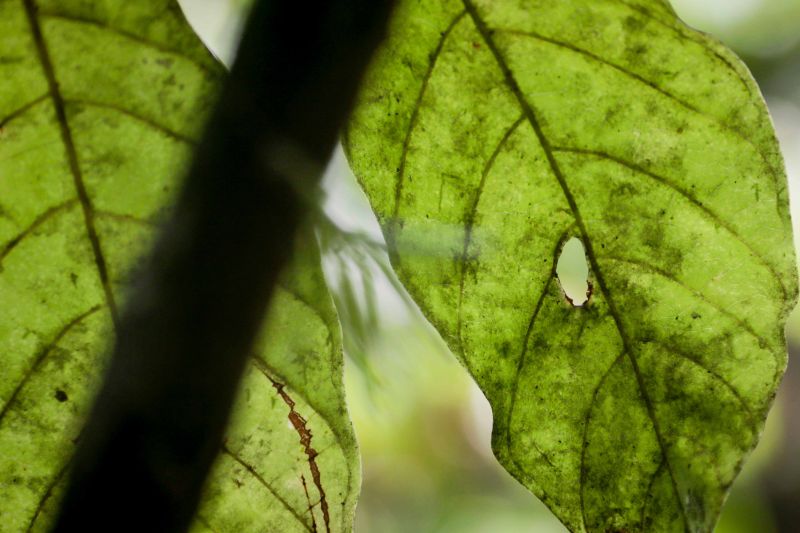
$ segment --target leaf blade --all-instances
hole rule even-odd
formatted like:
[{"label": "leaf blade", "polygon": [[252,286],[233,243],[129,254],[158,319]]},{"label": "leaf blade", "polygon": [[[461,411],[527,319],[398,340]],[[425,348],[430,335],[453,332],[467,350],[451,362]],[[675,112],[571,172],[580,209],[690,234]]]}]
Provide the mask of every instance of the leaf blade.
[{"label": "leaf blade", "polygon": [[[571,530],[710,530],[743,458],[754,445],[786,361],[782,325],[797,295],[784,171],[769,119],[755,83],[736,57],[709,38],[690,32],[662,2],[474,2],[466,0],[403,6],[388,45],[374,67],[346,136],[348,156],[383,226],[399,277],[490,399],[494,412],[493,449],[504,467],[545,501]],[[595,291],[586,309],[573,310],[554,281],[559,250],[570,234],[583,242]],[[609,406],[624,411],[637,431],[626,435]],[[632,458],[611,456],[620,449],[639,450]],[[445,11],[423,20],[423,12],[433,9]],[[592,416],[609,421],[599,429]],[[631,384],[617,377],[621,367]],[[698,408],[710,400],[717,408]]]}]

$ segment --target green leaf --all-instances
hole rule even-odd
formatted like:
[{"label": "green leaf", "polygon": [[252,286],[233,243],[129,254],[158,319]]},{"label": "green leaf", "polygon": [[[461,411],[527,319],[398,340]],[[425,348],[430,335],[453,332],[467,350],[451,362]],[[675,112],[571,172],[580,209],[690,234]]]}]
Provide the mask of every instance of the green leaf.
[{"label": "green leaf", "polygon": [[[174,0],[105,1],[59,0],[0,0],[0,339],[0,531],[47,530],[68,477],[70,460],[105,363],[104,356],[131,269],[152,239],[156,223],[166,216],[181,175],[225,72],[195,36]],[[262,529],[289,531],[339,531],[350,530],[360,476],[356,446],[343,398],[341,341],[337,319],[323,279],[316,242],[308,233],[278,291],[245,383],[195,527],[224,533]]]},{"label": "green leaf", "polygon": [[[784,168],[769,118],[757,86],[742,63],[718,42],[685,26],[662,0],[408,0],[401,2],[388,39],[371,70],[345,138],[349,159],[381,222],[399,278],[487,395],[494,413],[493,450],[504,467],[546,503],[571,531],[712,531],[732,481],[757,440],[787,361],[783,325],[796,299],[797,285]],[[585,306],[571,306],[557,281],[556,268],[563,244],[574,236],[585,248],[592,294]]]}]

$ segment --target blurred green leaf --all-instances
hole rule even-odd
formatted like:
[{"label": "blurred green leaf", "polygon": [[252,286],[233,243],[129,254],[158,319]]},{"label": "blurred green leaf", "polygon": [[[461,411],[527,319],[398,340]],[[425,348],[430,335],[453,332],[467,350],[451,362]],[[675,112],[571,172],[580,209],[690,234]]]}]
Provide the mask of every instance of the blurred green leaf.
[{"label": "blurred green leaf", "polygon": [[[757,441],[786,362],[783,326],[797,292],[785,173],[768,114],[755,83],[742,63],[717,41],[683,26],[666,3],[658,0],[510,1],[407,0],[401,3],[388,39],[366,82],[344,140],[348,157],[381,222],[395,269],[404,285],[486,393],[494,412],[493,448],[502,465],[541,498],[572,531],[711,531],[734,478]],[[563,245],[572,236],[585,247],[592,293],[585,306],[572,306],[554,275]]]},{"label": "blurred green leaf", "polygon": [[[0,0],[0,342],[0,518],[0,531],[47,530],[67,478],[71,457],[104,365],[104,354],[131,269],[169,207],[181,173],[213,101],[224,70],[200,43],[173,0],[87,2],[80,0]],[[252,531],[261,528],[284,531],[350,531],[360,479],[356,445],[343,399],[341,337],[336,315],[323,280],[317,244],[308,230],[276,295],[258,347],[244,379],[242,392],[195,527],[220,532]]]}]

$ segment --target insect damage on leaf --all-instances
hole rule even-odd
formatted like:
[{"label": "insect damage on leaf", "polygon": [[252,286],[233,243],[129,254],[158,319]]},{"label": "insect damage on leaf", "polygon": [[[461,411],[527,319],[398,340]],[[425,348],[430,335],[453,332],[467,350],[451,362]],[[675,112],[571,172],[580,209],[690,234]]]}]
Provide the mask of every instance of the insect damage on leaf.
[{"label": "insect damage on leaf", "polygon": [[[488,396],[494,412],[493,449],[503,466],[542,499],[571,531],[712,531],[729,487],[757,440],[787,361],[783,325],[796,300],[797,286],[784,166],[763,100],[748,71],[732,53],[709,37],[688,29],[661,0],[591,0],[549,1],[426,0],[401,2],[387,43],[371,69],[345,136],[347,155],[384,229],[394,266],[402,282]],[[557,282],[561,250],[569,237],[577,237],[586,254],[586,305]]]},{"label": "insect damage on leaf", "polygon": [[[103,355],[114,330],[117,302],[122,303],[130,269],[152,238],[156,223],[169,208],[186,160],[212,105],[224,70],[197,39],[174,0],[84,2],[80,0],[0,0],[0,53],[15,56],[15,61],[0,61],[0,353],[2,368],[0,383],[0,531],[45,531],[51,524],[68,477],[71,457],[105,364]],[[344,405],[341,342],[337,318],[323,279],[316,242],[307,230],[279,287],[243,387],[225,443],[208,484],[195,529],[231,532],[254,530],[311,531],[323,523],[326,531],[350,531],[359,483],[358,451]],[[302,440],[296,426],[287,426],[286,402],[291,395],[295,419],[304,421]],[[278,392],[272,385],[279,380],[285,386]]]},{"label": "insect damage on leaf", "polygon": [[556,263],[556,276],[569,304],[575,307],[582,307],[588,303],[593,293],[593,284],[588,278],[588,268],[585,258],[585,251],[579,239],[573,237],[566,242],[563,247]]}]

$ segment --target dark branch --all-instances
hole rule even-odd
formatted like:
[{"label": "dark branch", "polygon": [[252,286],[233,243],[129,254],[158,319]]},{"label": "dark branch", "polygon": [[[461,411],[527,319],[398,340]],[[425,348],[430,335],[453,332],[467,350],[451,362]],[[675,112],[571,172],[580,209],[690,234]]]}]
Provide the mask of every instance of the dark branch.
[{"label": "dark branch", "polygon": [[287,261],[294,235],[307,207],[303,197],[315,189],[348,111],[367,61],[383,35],[392,0],[332,0],[314,4],[264,0],[256,4],[248,22],[237,59],[190,170],[173,217],[164,228],[124,310],[110,367],[77,451],[70,483],[54,530],[59,531],[185,531],[196,508],[205,477],[219,449],[238,381],[278,276]]}]

